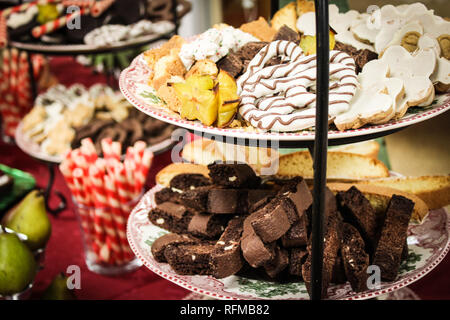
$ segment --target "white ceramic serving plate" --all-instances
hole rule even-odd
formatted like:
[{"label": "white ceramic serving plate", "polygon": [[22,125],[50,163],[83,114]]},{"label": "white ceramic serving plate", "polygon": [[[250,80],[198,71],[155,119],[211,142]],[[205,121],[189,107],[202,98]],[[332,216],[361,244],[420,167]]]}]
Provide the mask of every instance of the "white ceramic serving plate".
[{"label": "white ceramic serving plate", "polygon": [[[236,138],[257,140],[288,141],[310,141],[314,140],[315,132],[306,130],[298,132],[288,133],[253,131],[248,131],[241,128],[219,128],[211,126],[206,126],[198,121],[194,121],[183,119],[176,113],[170,111],[157,96],[155,91],[148,83],[150,73],[150,69],[145,61],[143,53],[135,58],[129,67],[121,72],[119,81],[120,89],[129,102],[141,111],[148,115],[158,119],[187,129],[209,134]],[[385,124],[379,125],[369,125],[358,129],[342,131],[330,130],[328,136],[329,140],[356,137],[365,135],[376,134],[397,129],[418,123],[434,117],[450,109],[450,93],[443,95],[438,95],[431,106],[422,109],[414,108],[415,112],[409,112],[402,118],[398,120],[393,120]]]},{"label": "white ceramic serving plate", "polygon": [[[20,122],[16,130],[15,135],[15,140],[18,147],[27,154],[37,159],[47,162],[56,164],[61,163],[64,157],[61,155],[51,155],[44,151],[39,144],[36,143],[27,138],[22,129],[24,123]],[[163,152],[168,150],[174,145],[174,141],[169,138],[169,139],[164,140],[157,144],[149,146],[148,149],[156,155]]]},{"label": "white ceramic serving plate", "polygon": [[[300,300],[309,299],[307,291],[303,282],[279,283],[269,281],[250,279],[239,276],[232,276],[222,279],[216,279],[211,276],[185,276],[179,275],[166,263],[159,263],[152,257],[151,246],[154,240],[168,232],[152,224],[148,218],[148,211],[155,206],[154,193],[161,189],[161,186],[156,186],[146,193],[130,215],[127,228],[127,235],[131,248],[147,268],[164,278],[176,284],[193,292],[209,296],[216,299],[267,299]],[[333,285],[329,287],[328,292],[329,299],[339,299],[352,300],[367,299],[390,293],[407,286],[423,277],[441,262],[450,249],[450,213],[445,209],[439,209],[429,213],[422,224],[410,224],[408,231],[409,257],[402,265],[397,280],[390,282],[382,282],[380,289],[357,293],[352,291],[349,283],[342,285]]]}]

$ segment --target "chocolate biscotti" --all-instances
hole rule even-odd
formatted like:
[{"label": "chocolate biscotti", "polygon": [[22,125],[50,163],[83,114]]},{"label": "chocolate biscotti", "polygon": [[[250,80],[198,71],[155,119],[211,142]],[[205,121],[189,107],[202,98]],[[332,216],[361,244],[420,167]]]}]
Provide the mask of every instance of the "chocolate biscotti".
[{"label": "chocolate biscotti", "polygon": [[167,246],[164,252],[165,257],[171,267],[180,275],[208,275],[213,274],[209,263],[211,254],[215,247],[213,243],[201,242],[203,243],[177,244],[172,244]]},{"label": "chocolate biscotti", "polygon": [[183,234],[169,233],[160,237],[154,241],[151,248],[152,254],[156,261],[161,262],[167,262],[164,254],[165,250],[169,245],[182,244],[194,243],[197,241],[192,238]]},{"label": "chocolate biscotti", "polygon": [[350,283],[354,291],[357,292],[367,290],[367,268],[369,265],[369,256],[365,250],[365,243],[357,229],[348,223],[343,224],[341,255],[346,277]]},{"label": "chocolate biscotti", "polygon": [[414,202],[402,196],[394,195],[391,199],[386,212],[386,216],[376,250],[374,256],[372,264],[377,265],[381,271],[381,278],[385,280],[392,281],[397,277],[398,270],[402,259],[402,254],[407,236],[407,227],[413,211],[414,206]]},{"label": "chocolate biscotti", "polygon": [[150,221],[155,225],[172,232],[177,233],[186,233],[189,223],[191,219],[195,212],[189,210],[185,206],[178,204],[170,202],[163,202],[151,210],[148,215]]},{"label": "chocolate biscotti", "polygon": [[244,264],[244,261],[241,252],[241,239],[243,228],[244,217],[238,216],[230,220],[222,235],[216,243],[214,249],[211,254],[210,262],[212,273],[216,278],[223,278],[235,274],[240,271]]},{"label": "chocolate biscotti", "polygon": [[261,182],[261,178],[257,176],[253,170],[249,165],[240,163],[236,164],[218,163],[214,163],[209,165],[208,164],[209,174],[214,184],[221,186],[232,188],[257,188]]}]

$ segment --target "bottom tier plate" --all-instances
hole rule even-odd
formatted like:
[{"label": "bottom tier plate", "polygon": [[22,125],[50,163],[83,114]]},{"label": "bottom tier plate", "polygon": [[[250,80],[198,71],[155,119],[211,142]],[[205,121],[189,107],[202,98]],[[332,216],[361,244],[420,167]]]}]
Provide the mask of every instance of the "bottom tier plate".
[{"label": "bottom tier plate", "polygon": [[[304,300],[310,298],[303,282],[278,283],[265,280],[250,279],[240,276],[232,276],[222,279],[216,279],[210,276],[185,276],[179,275],[166,263],[158,263],[153,257],[151,251],[151,245],[158,238],[168,232],[152,224],[147,217],[149,210],[155,206],[154,193],[160,190],[161,186],[157,186],[146,193],[130,215],[127,228],[127,237],[133,251],[149,269],[162,277],[188,290],[218,299],[259,299]],[[349,283],[341,285],[331,285],[328,290],[328,299],[339,299],[352,300],[373,298],[405,287],[423,277],[438,265],[443,259],[450,249],[450,213],[445,209],[438,209],[430,212],[422,224],[410,224],[408,231],[409,258],[401,265],[397,280],[392,282],[382,282],[379,289],[357,293],[352,291]]]}]

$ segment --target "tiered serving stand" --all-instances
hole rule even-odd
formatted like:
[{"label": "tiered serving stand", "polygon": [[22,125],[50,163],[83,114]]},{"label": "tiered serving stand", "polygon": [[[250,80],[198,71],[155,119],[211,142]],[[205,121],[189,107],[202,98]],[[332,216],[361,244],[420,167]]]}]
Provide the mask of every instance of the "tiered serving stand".
[{"label": "tiered serving stand", "polygon": [[[174,29],[164,34],[151,34],[105,46],[100,46],[81,44],[50,45],[41,43],[29,43],[13,41],[9,41],[9,46],[28,52],[29,74],[31,81],[31,85],[32,95],[34,99],[38,96],[36,82],[34,78],[33,67],[30,54],[41,54],[45,56],[65,56],[94,55],[119,52],[141,47],[161,40],[168,39],[178,33],[179,21],[177,17],[176,0],[170,0],[172,4],[174,20]],[[30,156],[47,164],[49,175],[49,180],[45,190],[46,207],[49,212],[56,215],[65,209],[67,200],[60,192],[54,191],[60,200],[60,202],[56,208],[51,208],[49,204],[49,199],[53,185],[55,172],[55,166],[63,160],[59,157],[51,156],[43,152],[35,145],[26,140],[21,130],[22,125],[20,123],[15,135],[15,141],[19,148]],[[152,151],[156,154],[166,151],[172,144],[166,141],[153,147]]]},{"label": "tiered serving stand", "polygon": [[[373,139],[391,134],[409,126],[433,117],[450,109],[450,95],[443,96],[432,108],[390,123],[341,132],[328,130],[329,53],[329,21],[327,0],[315,0],[316,12],[317,47],[317,102],[315,131],[292,133],[250,132],[238,129],[225,129],[208,127],[196,122],[184,120],[177,115],[169,113],[142,100],[139,93],[146,81],[148,71],[141,57],[137,57],[130,67],[122,72],[119,85],[125,97],[137,108],[150,116],[186,129],[194,133],[200,133],[205,137],[236,144],[281,148],[309,148],[314,161],[314,174],[312,234],[312,270],[311,299],[321,300],[322,282],[324,203],[326,181],[327,145],[340,145]],[[141,243],[151,241],[141,238],[149,235],[140,232],[161,233],[157,229],[149,230],[156,226],[150,226],[145,214],[152,205],[153,194],[157,189],[149,192],[131,214],[128,223],[128,237],[131,247],[148,268],[167,279],[195,292],[209,295],[216,298],[229,299],[256,298],[250,295],[246,296],[223,291],[227,284],[226,280],[222,281],[208,277],[203,277],[205,285],[202,286],[201,276],[188,277],[178,276],[166,266],[156,263],[149,252],[151,247],[143,248]],[[450,230],[447,214],[443,208],[444,212],[430,213],[428,222],[434,226],[427,231],[415,231],[414,227],[410,229],[410,234],[417,232],[423,237],[423,232],[427,232],[434,228],[438,228],[444,240],[436,248],[438,254],[427,261],[427,265],[419,268],[414,272],[400,281],[384,285],[379,289],[366,292],[362,294],[349,293],[349,288],[335,289],[333,297],[348,299],[367,299],[399,289],[422,277],[441,261],[449,250],[450,243],[448,234]],[[272,1],[272,14],[278,10],[278,0]],[[141,231],[148,227],[147,231]]]}]

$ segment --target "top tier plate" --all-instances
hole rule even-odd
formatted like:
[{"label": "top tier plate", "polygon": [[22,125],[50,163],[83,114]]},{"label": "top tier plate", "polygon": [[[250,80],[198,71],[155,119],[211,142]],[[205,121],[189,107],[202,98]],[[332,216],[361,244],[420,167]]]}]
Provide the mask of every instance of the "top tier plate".
[{"label": "top tier plate", "polygon": [[[294,142],[303,142],[314,141],[315,133],[307,130],[298,132],[287,133],[275,132],[249,131],[242,128],[219,128],[211,126],[206,126],[198,121],[194,121],[183,119],[177,114],[164,107],[163,103],[157,96],[155,91],[148,83],[150,73],[150,69],[146,63],[142,54],[134,59],[130,66],[121,73],[119,82],[120,88],[126,99],[138,109],[148,115],[163,121],[185,128],[189,130],[211,135],[242,139],[275,141]],[[328,135],[331,144],[335,144],[340,139],[344,140],[361,138],[359,140],[367,139],[388,134],[405,127],[421,122],[439,115],[450,109],[450,93],[442,95],[437,95],[431,106],[422,109],[416,108],[406,114],[403,118],[380,125],[368,125],[358,129],[342,131],[329,130]]]}]

